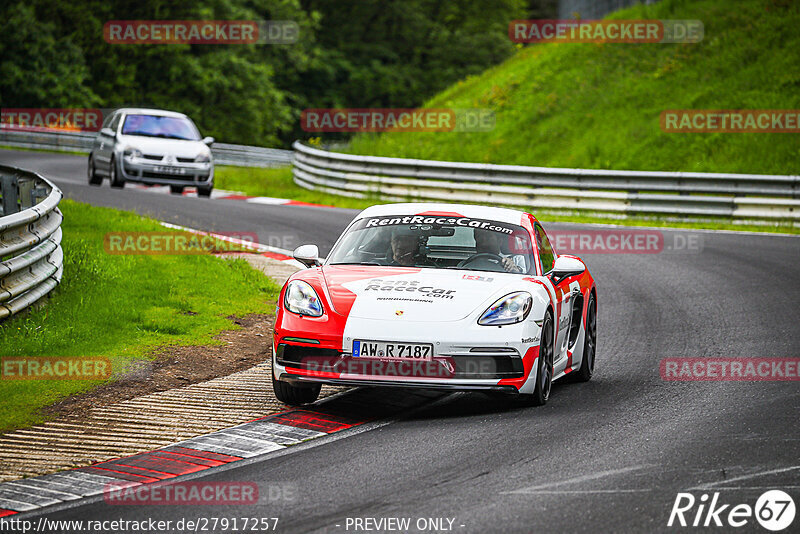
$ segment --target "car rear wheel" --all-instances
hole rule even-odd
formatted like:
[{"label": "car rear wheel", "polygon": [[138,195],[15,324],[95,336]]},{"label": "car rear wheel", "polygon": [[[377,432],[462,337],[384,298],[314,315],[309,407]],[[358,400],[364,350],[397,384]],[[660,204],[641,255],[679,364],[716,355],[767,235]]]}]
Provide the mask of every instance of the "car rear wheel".
[{"label": "car rear wheel", "polygon": [[173,194],[182,194],[184,190],[184,186],[172,185],[170,187],[170,192]]},{"label": "car rear wheel", "polygon": [[582,361],[581,365],[577,373],[575,373],[575,380],[582,382],[589,381],[593,374],[596,352],[596,304],[594,295],[591,295],[589,301],[587,309],[586,326],[584,349]]},{"label": "car rear wheel", "polygon": [[294,406],[312,403],[318,399],[321,389],[321,384],[317,384],[306,386],[298,386],[285,382],[276,379],[273,370],[272,379],[272,383],[274,392],[277,399],[285,404]]},{"label": "car rear wheel", "polygon": [[119,177],[116,163],[114,158],[112,157],[110,164],[109,176],[110,180],[110,184],[112,188],[118,188],[120,189],[124,187],[125,183],[123,178]]},{"label": "car rear wheel", "polygon": [[208,187],[199,187],[197,188],[198,192],[198,196],[203,197],[210,197],[211,193],[213,189],[213,185]]},{"label": "car rear wheel", "polygon": [[97,186],[102,184],[102,177],[97,174],[92,154],[88,159],[87,169],[88,179],[88,184]]},{"label": "car rear wheel", "polygon": [[541,406],[547,403],[551,391],[553,375],[553,359],[554,355],[553,338],[553,320],[550,312],[548,311],[545,316],[542,326],[540,346],[537,361],[537,371],[535,388],[533,393],[521,395],[523,402],[536,406]]}]

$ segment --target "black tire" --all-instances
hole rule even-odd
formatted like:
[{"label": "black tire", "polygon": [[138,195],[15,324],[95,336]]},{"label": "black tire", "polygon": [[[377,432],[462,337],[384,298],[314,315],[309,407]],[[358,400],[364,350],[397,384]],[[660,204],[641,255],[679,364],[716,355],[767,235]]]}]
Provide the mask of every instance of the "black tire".
[{"label": "black tire", "polygon": [[541,406],[547,404],[552,386],[554,349],[553,342],[553,319],[549,310],[545,316],[542,326],[539,354],[537,361],[537,373],[536,384],[533,394],[520,394],[520,399],[523,403],[535,406]]},{"label": "black tire", "polygon": [[596,354],[596,303],[593,293],[590,297],[587,309],[586,327],[583,357],[581,365],[579,369],[575,374],[574,380],[580,382],[586,382],[590,380],[593,374]]},{"label": "black tire", "polygon": [[94,157],[90,154],[88,159],[87,168],[88,181],[89,185],[98,186],[102,184],[102,177],[97,174],[93,158]]},{"label": "black tire", "polygon": [[114,158],[112,157],[110,164],[109,171],[110,184],[112,188],[116,188],[120,189],[124,188],[125,183],[124,179],[119,176],[117,170],[117,166]]},{"label": "black tire", "polygon": [[184,186],[174,185],[170,185],[170,192],[173,194],[183,194],[184,188]]},{"label": "black tire", "polygon": [[277,380],[273,371],[272,380],[273,390],[277,399],[281,402],[288,405],[295,406],[312,403],[318,399],[321,389],[321,384],[317,384],[306,386],[295,386],[289,383]]},{"label": "black tire", "polygon": [[198,187],[197,189],[199,198],[200,197],[206,197],[206,198],[210,197],[212,190],[213,190],[213,186],[209,186],[207,187]]}]

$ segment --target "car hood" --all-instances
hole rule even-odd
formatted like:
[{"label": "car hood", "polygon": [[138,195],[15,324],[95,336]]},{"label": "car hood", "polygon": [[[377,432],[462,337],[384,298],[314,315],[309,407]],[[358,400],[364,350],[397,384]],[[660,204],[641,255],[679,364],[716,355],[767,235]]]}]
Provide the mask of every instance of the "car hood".
[{"label": "car hood", "polygon": [[177,157],[194,158],[202,153],[210,153],[209,147],[201,141],[194,141],[138,136],[123,135],[119,137],[119,144],[125,147],[131,147],[141,150],[144,154],[167,155],[171,155]]},{"label": "car hood", "polygon": [[474,313],[483,311],[497,299],[508,293],[521,288],[521,276],[516,274],[454,270],[392,267],[340,266],[324,266],[322,270],[329,298],[335,311],[353,318],[434,322],[459,321]]}]

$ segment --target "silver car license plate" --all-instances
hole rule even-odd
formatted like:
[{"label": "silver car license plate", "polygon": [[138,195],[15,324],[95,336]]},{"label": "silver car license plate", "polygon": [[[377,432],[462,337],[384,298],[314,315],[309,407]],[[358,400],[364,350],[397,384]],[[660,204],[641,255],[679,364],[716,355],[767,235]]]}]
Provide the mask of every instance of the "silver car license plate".
[{"label": "silver car license plate", "polygon": [[166,174],[186,174],[186,169],[178,167],[168,166],[156,166],[154,171]]}]

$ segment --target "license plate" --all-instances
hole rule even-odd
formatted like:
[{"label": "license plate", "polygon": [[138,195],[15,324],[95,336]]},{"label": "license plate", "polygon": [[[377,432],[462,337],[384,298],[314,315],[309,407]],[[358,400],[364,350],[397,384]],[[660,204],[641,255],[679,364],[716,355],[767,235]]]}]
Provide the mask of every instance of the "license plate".
[{"label": "license plate", "polygon": [[186,169],[178,167],[164,166],[156,166],[154,171],[169,174],[186,174]]},{"label": "license plate", "polygon": [[386,342],[378,341],[353,340],[353,357],[395,360],[430,361],[433,355],[432,344],[416,343]]}]

